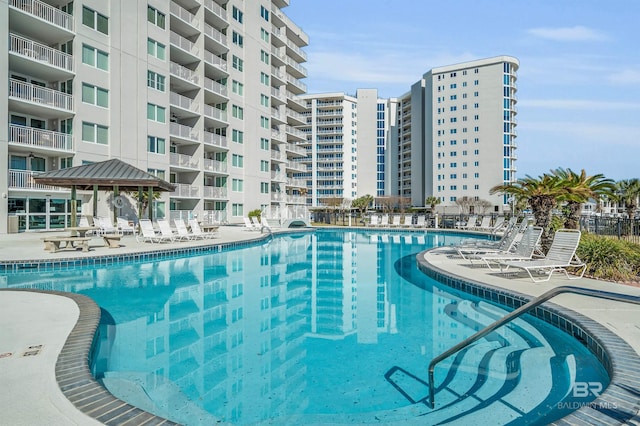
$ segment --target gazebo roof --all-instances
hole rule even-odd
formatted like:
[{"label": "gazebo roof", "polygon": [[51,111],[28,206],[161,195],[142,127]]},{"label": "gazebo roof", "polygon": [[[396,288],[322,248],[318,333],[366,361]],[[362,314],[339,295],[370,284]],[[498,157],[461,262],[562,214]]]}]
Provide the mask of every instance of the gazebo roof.
[{"label": "gazebo roof", "polygon": [[137,168],[118,159],[111,159],[106,161],[41,173],[33,176],[34,180],[39,183],[53,186],[68,187],[75,186],[79,189],[91,190],[96,184],[100,190],[110,190],[117,185],[120,190],[135,191],[140,187],[153,187],[153,190],[170,192],[174,190],[175,186],[151,174]]}]

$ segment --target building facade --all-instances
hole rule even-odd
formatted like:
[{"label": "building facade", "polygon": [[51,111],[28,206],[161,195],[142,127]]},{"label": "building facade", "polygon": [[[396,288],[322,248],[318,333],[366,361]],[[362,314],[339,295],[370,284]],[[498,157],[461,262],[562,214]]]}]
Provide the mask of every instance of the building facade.
[{"label": "building facade", "polygon": [[[177,189],[153,201],[154,217],[199,217],[209,221],[241,222],[250,210],[258,209],[284,218],[306,203],[304,197],[294,196],[305,184],[293,176],[302,170],[298,160],[306,154],[297,144],[307,139],[296,127],[307,123],[303,115],[307,104],[298,97],[306,92],[305,48],[309,37],[281,11],[290,0],[150,0],[143,2],[108,0],[59,1],[55,0],[10,0],[0,3],[0,32],[9,42],[0,46],[0,57],[5,58],[0,69],[0,77],[9,83],[0,87],[0,110],[7,119],[0,121],[0,164],[7,169],[0,174],[0,232],[57,229],[70,225],[70,189],[41,186],[31,180],[34,173],[118,158],[175,184]],[[93,193],[78,193],[80,215],[107,215],[113,208],[104,198],[98,204],[98,212],[91,211]],[[126,206],[121,215],[137,211],[133,206]]]},{"label": "building facade", "polygon": [[459,212],[460,201],[466,197],[472,207],[482,206],[485,213],[507,209],[509,201],[504,195],[489,195],[489,189],[496,185],[510,183],[516,181],[516,78],[519,62],[513,57],[501,56],[432,69],[411,87],[410,91],[389,101],[390,114],[394,117],[391,123],[389,146],[387,157],[389,195],[408,197],[413,206],[423,206],[426,198],[432,196],[439,198],[444,210]]},{"label": "building facade", "polygon": [[308,154],[305,160],[306,171],[297,175],[307,183],[306,193],[308,205],[314,207],[331,205],[338,200],[349,201],[367,194],[374,196],[384,194],[384,170],[385,162],[384,153],[386,145],[388,124],[386,112],[388,100],[378,98],[377,89],[358,89],[355,97],[341,92],[303,95],[307,108],[305,112],[307,126],[300,128],[306,135],[304,146]]}]

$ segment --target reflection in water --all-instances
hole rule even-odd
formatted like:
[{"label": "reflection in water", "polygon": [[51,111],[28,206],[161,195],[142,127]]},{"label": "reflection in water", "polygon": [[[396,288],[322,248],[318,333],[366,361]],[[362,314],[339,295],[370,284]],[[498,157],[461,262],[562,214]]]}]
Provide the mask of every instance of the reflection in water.
[{"label": "reflection in water", "polygon": [[[186,424],[211,424],[218,419],[245,425],[277,418],[290,425],[303,422],[299,416],[338,413],[363,413],[407,407],[411,402],[386,375],[390,371],[403,371],[408,378],[415,376],[413,394],[423,395],[426,366],[431,358],[484,326],[492,315],[464,303],[458,296],[438,288],[415,268],[415,255],[429,246],[454,244],[459,238],[448,236],[321,231],[276,238],[266,245],[203,256],[140,264],[130,264],[100,269],[15,274],[7,277],[6,286],[54,289],[81,293],[93,298],[106,313],[95,372],[112,393],[142,408]],[[501,344],[517,333],[509,329],[502,333]],[[473,312],[461,316],[463,308]]]}]

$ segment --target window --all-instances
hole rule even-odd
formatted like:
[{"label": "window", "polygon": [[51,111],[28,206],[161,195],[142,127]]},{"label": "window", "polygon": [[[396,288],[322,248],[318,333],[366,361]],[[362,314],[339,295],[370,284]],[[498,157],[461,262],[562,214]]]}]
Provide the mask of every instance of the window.
[{"label": "window", "polygon": [[108,108],[108,90],[84,83],[82,85],[82,101],[89,104],[96,105],[101,107]]},{"label": "window", "polygon": [[153,153],[161,154],[165,154],[165,139],[152,136],[148,136],[148,152]]},{"label": "window", "polygon": [[260,171],[263,172],[269,172],[269,161],[263,160],[261,160],[260,163]]},{"label": "window", "polygon": [[239,168],[243,168],[244,159],[242,155],[236,154],[232,154],[232,166],[235,167]]},{"label": "window", "polygon": [[270,149],[270,144],[269,139],[263,138],[261,138],[260,141],[260,147],[262,150],[269,151]]},{"label": "window", "polygon": [[235,192],[243,192],[243,180],[241,179],[234,179],[236,178],[232,179],[232,191]]},{"label": "window", "polygon": [[232,80],[232,92],[241,96],[243,96],[243,83],[241,83],[235,80]]},{"label": "window", "polygon": [[235,217],[242,217],[244,216],[243,209],[243,204],[233,203],[232,206],[232,216]]},{"label": "window", "polygon": [[108,127],[92,123],[86,122],[82,122],[82,141],[87,142],[108,145]]},{"label": "window", "polygon": [[165,178],[165,170],[148,168],[147,172],[159,178],[164,180]]},{"label": "window", "polygon": [[268,194],[269,192],[269,183],[265,182],[261,182],[260,185],[260,192],[263,194]]},{"label": "window", "polygon": [[267,95],[261,94],[261,100],[260,102],[262,106],[269,107],[270,103],[269,102],[269,98]]},{"label": "window", "polygon": [[269,32],[263,28],[261,28],[261,39],[266,42],[269,43]]},{"label": "window", "polygon": [[237,70],[241,72],[243,71],[243,60],[234,55],[232,57],[232,67]]},{"label": "window", "polygon": [[269,129],[269,118],[263,116],[262,115],[260,119],[261,121],[261,127],[267,129]]},{"label": "window", "polygon": [[262,84],[269,86],[269,75],[263,72],[261,72],[261,76],[260,80]]},{"label": "window", "polygon": [[73,167],[73,157],[68,157],[64,158],[60,158],[60,169],[63,169]]},{"label": "window", "polygon": [[108,18],[105,16],[93,10],[83,6],[83,17],[82,15],[83,24],[108,36]]},{"label": "window", "polygon": [[232,15],[233,19],[240,23],[243,23],[243,12],[234,6],[233,5],[232,11]]},{"label": "window", "polygon": [[147,46],[147,50],[148,54],[159,59],[164,61],[166,57],[166,47],[165,45],[154,40],[148,37]]},{"label": "window", "polygon": [[236,143],[242,144],[243,142],[243,132],[239,130],[233,129],[232,132],[232,141]]},{"label": "window", "polygon": [[152,71],[148,71],[147,78],[148,82],[147,83],[149,87],[157,90],[163,92],[165,91],[165,76],[164,76]]},{"label": "window", "polygon": [[238,33],[235,31],[233,31],[232,34],[232,42],[240,47],[243,47],[243,36]]},{"label": "window", "polygon": [[87,65],[106,71],[108,71],[108,53],[99,50],[87,45],[83,44],[82,53],[82,62]]},{"label": "window", "polygon": [[165,123],[166,119],[165,114],[166,112],[165,108],[154,104],[148,103],[147,106],[147,117],[149,120],[156,121],[161,123]]},{"label": "window", "polygon": [[269,54],[263,50],[261,50],[261,61],[266,64],[269,65]]},{"label": "window", "polygon": [[235,105],[233,105],[232,108],[232,116],[235,118],[242,120],[243,118],[243,108],[239,106]]},{"label": "window", "polygon": [[268,22],[269,20],[269,10],[263,6],[261,6],[261,9],[260,14],[263,19]]},{"label": "window", "polygon": [[165,29],[165,23],[166,19],[164,14],[160,12],[156,9],[150,6],[148,6],[147,14],[148,22],[149,22],[163,29]]}]

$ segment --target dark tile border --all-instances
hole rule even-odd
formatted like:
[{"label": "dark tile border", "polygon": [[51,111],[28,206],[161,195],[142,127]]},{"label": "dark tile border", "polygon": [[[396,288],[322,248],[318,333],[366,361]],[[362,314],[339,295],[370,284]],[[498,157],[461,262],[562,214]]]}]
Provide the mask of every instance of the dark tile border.
[{"label": "dark tile border", "polygon": [[[580,408],[571,414],[551,424],[558,425],[586,426],[600,425],[607,426],[640,423],[640,357],[625,341],[599,323],[584,315],[547,301],[528,313],[571,335],[590,350],[600,361],[610,376],[610,384],[601,395],[588,405]],[[426,252],[439,249],[435,248],[419,253],[416,258],[418,269],[426,275],[447,286],[483,299],[515,309],[529,302],[534,298],[517,292],[456,275],[430,264],[425,258]]]}]

